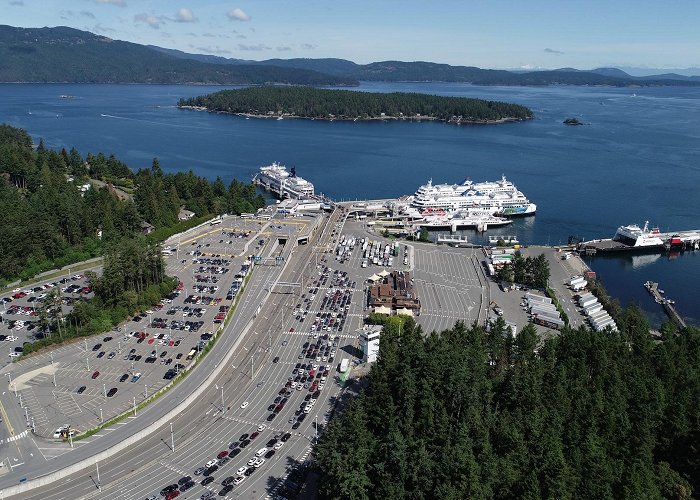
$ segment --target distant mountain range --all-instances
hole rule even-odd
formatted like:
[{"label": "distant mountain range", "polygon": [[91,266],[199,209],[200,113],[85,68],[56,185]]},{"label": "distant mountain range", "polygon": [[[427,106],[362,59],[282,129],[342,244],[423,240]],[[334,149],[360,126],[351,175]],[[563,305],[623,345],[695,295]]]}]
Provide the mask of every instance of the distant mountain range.
[{"label": "distant mountain range", "polygon": [[686,76],[673,73],[636,77],[616,68],[600,68],[592,70],[564,69],[521,72],[424,62],[384,61],[361,65],[344,59],[274,59],[256,61],[187,53],[182,51],[115,40],[88,32],[66,27],[42,28],[23,28],[0,25],[0,82],[139,83],[194,84],[286,84],[328,86],[356,86],[360,80],[425,82],[430,81],[461,82],[479,85],[558,85],[643,86],[700,85],[700,76]]},{"label": "distant mountain range", "polygon": [[19,28],[8,26],[0,26],[0,82],[60,82],[83,83],[151,83],[184,84],[263,84],[272,83],[306,85],[357,85],[357,79],[320,73],[312,70],[264,65],[240,64],[227,66],[173,57],[143,45],[120,41],[67,27],[43,28]]}]

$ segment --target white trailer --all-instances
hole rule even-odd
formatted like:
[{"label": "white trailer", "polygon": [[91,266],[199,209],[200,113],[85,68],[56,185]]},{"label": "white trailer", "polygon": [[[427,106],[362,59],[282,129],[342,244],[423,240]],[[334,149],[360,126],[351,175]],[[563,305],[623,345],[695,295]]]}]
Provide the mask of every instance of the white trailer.
[{"label": "white trailer", "polygon": [[590,316],[591,314],[599,311],[602,310],[602,306],[603,305],[598,302],[584,308],[584,312],[586,316]]}]

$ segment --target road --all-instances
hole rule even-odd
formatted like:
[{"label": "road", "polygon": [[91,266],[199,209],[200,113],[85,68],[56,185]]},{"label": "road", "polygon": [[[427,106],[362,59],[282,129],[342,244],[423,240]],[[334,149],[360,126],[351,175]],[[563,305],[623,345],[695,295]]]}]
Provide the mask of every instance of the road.
[{"label": "road", "polygon": [[[84,470],[50,486],[33,490],[21,498],[80,498],[95,494],[101,498],[136,498],[144,492],[154,493],[214,456],[219,448],[226,449],[231,440],[244,432],[249,432],[263,420],[271,398],[287,378],[306,335],[288,333],[288,326],[295,321],[290,312],[298,298],[297,289],[292,293],[274,293],[251,324],[249,333],[242,342],[240,335],[268,294],[267,286],[274,281],[297,282],[303,278],[310,280],[315,272],[313,244],[294,248],[286,248],[283,254],[288,262],[281,276],[282,266],[262,265],[256,267],[243,299],[216,346],[181,384],[128,421],[107,430],[97,439],[90,438],[60,459],[72,462],[92,455],[145,427],[190,393],[221,363],[237,341],[240,345],[223,371],[200,399],[173,419],[173,436],[165,425],[142,441],[113,457],[99,463],[102,492],[97,489],[97,469]],[[312,419],[307,419],[266,468],[264,473],[250,479],[234,490],[238,496],[255,497],[266,495],[269,478],[282,477],[290,461],[300,460],[308,453],[312,432]],[[287,412],[293,412],[291,403],[269,429],[258,438],[255,445],[264,444],[272,433],[287,427]],[[317,406],[321,419],[338,385],[329,384]],[[45,474],[59,465],[51,461],[32,466],[30,478]],[[227,465],[232,474],[248,454],[242,454]],[[0,478],[0,485],[17,483],[17,473]],[[272,354],[282,357],[281,363],[271,363]],[[244,411],[239,408],[244,399],[251,403]],[[256,376],[251,380],[251,354]],[[324,231],[321,243],[329,238],[329,233]],[[175,451],[171,450],[171,438],[175,438]],[[225,408],[222,412],[222,388]],[[194,493],[203,491],[198,485]]]}]

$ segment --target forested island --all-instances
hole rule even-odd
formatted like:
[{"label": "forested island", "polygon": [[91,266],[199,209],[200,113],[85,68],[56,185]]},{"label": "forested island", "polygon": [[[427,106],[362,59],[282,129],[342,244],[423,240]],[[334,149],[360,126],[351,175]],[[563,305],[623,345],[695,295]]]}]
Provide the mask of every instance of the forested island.
[{"label": "forested island", "polygon": [[509,103],[457,97],[448,97],[414,93],[374,93],[292,86],[288,87],[255,87],[233,90],[226,90],[188,99],[181,99],[178,103],[179,107],[262,118],[301,118],[321,120],[432,120],[458,124],[490,124],[525,120],[533,118],[533,112],[526,107]]},{"label": "forested island", "polygon": [[564,329],[560,335],[542,343],[532,325],[527,326],[514,337],[501,318],[487,331],[479,325],[467,326],[461,323],[446,331],[425,336],[411,319],[391,318],[382,334],[378,360],[361,384],[360,396],[349,401],[340,416],[332,418],[320,438],[316,456],[321,499],[601,499],[605,498],[688,499],[700,488],[700,466],[697,449],[700,430],[700,331],[691,327],[679,333],[667,324],[661,342],[653,342],[643,311],[633,306],[621,313],[620,332]]}]

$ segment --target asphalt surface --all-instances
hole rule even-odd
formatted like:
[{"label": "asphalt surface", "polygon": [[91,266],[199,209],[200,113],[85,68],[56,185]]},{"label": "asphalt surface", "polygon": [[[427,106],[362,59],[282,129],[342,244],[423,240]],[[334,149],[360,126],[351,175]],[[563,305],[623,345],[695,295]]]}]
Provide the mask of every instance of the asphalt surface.
[{"label": "asphalt surface", "polygon": [[[260,468],[224,496],[228,498],[265,498],[274,494],[288,473],[308,458],[316,434],[315,421],[321,432],[343,389],[345,375],[336,370],[343,357],[358,362],[357,333],[366,310],[366,278],[384,266],[361,267],[362,258],[359,246],[343,261],[334,252],[342,235],[392,242],[370,231],[359,221],[345,220],[339,210],[325,217],[307,246],[277,245],[278,240],[294,238],[311,229],[311,218],[272,219],[259,237],[237,242],[221,234],[221,227],[205,228],[166,242],[177,250],[169,259],[169,269],[190,285],[192,250],[223,255],[228,247],[232,262],[227,281],[238,270],[242,253],[262,255],[229,325],[201,364],[172,390],[136,414],[82,441],[69,445],[28,435],[3,444],[0,450],[14,468],[0,468],[0,487],[37,477],[108,448],[149,425],[190,394],[232,352],[226,366],[198,400],[172,419],[172,429],[167,424],[136,444],[99,464],[99,480],[97,467],[81,471],[54,484],[31,491],[17,498],[147,498],[186,475],[197,483],[179,498],[197,498],[207,491],[219,493],[224,479],[231,476],[271,439],[288,432],[292,435]],[[484,318],[489,293],[479,262],[479,251],[401,242],[401,253],[391,268],[412,270],[424,310],[418,320],[426,332],[452,327],[456,320],[477,321]],[[293,429],[297,411],[308,403],[309,390],[292,390],[285,405],[271,422],[267,420],[271,406],[299,363],[309,363],[303,352],[305,343],[318,344],[322,334],[340,337],[333,361],[313,361],[329,370],[325,386],[303,422]],[[321,303],[326,294],[352,297],[341,330],[311,332],[318,314],[323,314]],[[204,476],[195,476],[194,471],[240,441],[241,434],[252,434],[261,423],[267,426],[250,444],[213,474],[214,481],[206,486],[199,485]],[[9,386],[4,386],[0,401],[19,431],[26,419]],[[67,355],[80,361],[86,352],[75,347],[66,347]],[[139,382],[153,379],[144,372]],[[318,290],[313,298],[310,293],[318,281]],[[219,293],[229,288],[219,281]],[[262,248],[257,245],[260,238],[267,240]],[[54,385],[44,376],[43,386]],[[408,263],[403,266],[403,255],[408,255]],[[187,352],[189,341],[180,343]],[[75,391],[75,383],[65,385]],[[259,221],[247,221],[259,227]]]},{"label": "asphalt surface", "polygon": [[[143,493],[154,494],[185,472],[191,475],[196,465],[213,457],[236,437],[263,422],[271,401],[290,374],[307,334],[290,334],[287,325],[300,324],[291,314],[301,290],[277,287],[267,304],[262,307],[247,336],[228,367],[206,394],[173,421],[175,452],[170,449],[171,437],[169,428],[162,429],[127,451],[100,464],[101,493],[97,488],[96,470],[73,475],[64,482],[50,487],[34,490],[21,498],[82,498],[94,493],[98,497],[138,498]],[[275,281],[300,282],[303,276],[309,282],[317,273],[315,266],[302,267],[299,263],[309,264],[315,251],[311,244],[293,250],[286,248],[282,256],[294,259],[280,279],[281,266],[268,263],[256,266],[243,298],[228,327],[213,350],[204,359],[204,363],[175,388],[136,416],[87,440],[75,443],[76,447],[60,459],[71,460],[88,456],[116,442],[125,434],[131,434],[165,412],[165,408],[182,399],[207,376],[207,368],[218,364],[266,297],[269,285]],[[313,419],[307,417],[296,433],[263,468],[264,472],[256,474],[234,490],[240,497],[267,495],[270,478],[284,477],[290,461],[302,460],[308,453]],[[333,393],[340,387],[333,382],[331,376],[315,407],[321,424]],[[289,427],[287,414],[281,413],[266,432],[257,438],[255,445],[267,442],[271,433],[278,432],[282,424]],[[28,477],[40,476],[59,464],[36,462]],[[247,454],[242,453],[227,465],[230,476],[244,462],[248,460]],[[16,482],[21,474],[20,466],[12,473],[0,479],[0,485]],[[191,498],[205,489],[199,486],[187,492],[185,496]],[[278,352],[283,361],[272,363],[271,358]],[[256,375],[251,382],[251,352]],[[221,411],[221,386],[224,394],[225,411]],[[239,406],[246,397],[250,404],[243,410]],[[278,228],[281,234],[291,235],[287,227]],[[291,397],[300,397],[305,391],[298,391]],[[295,407],[288,405],[285,411],[293,412]]]}]

